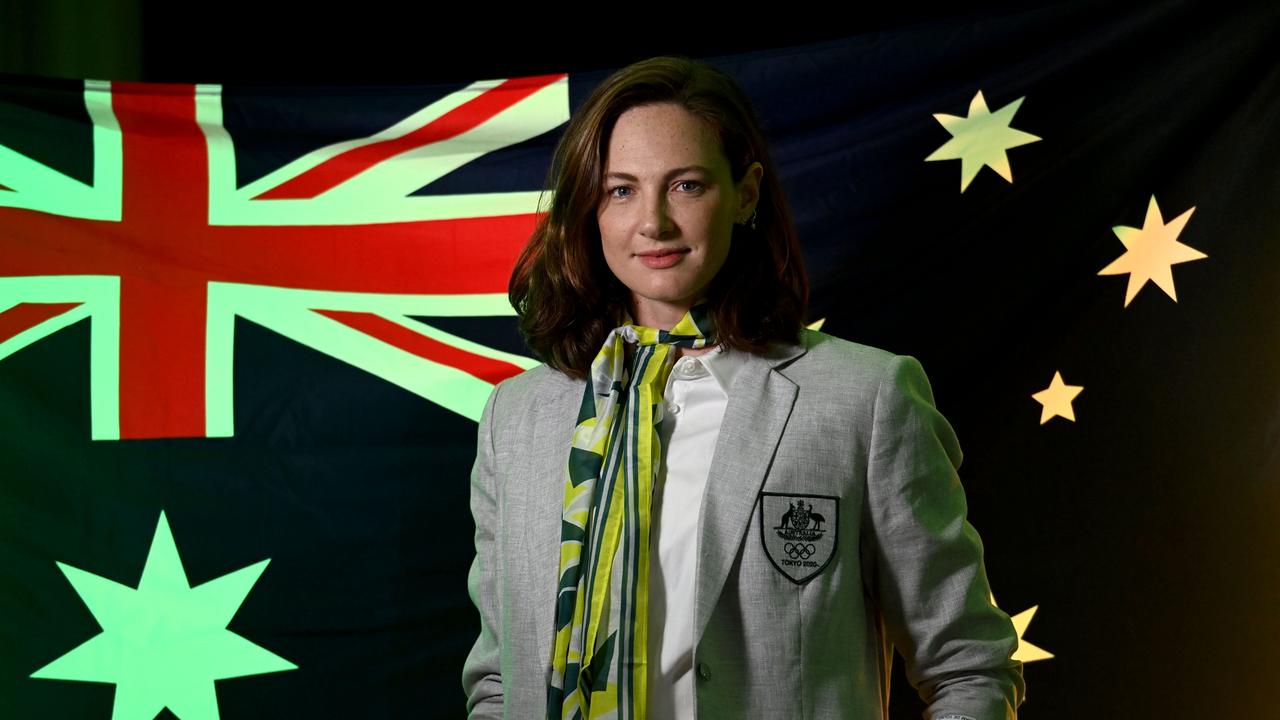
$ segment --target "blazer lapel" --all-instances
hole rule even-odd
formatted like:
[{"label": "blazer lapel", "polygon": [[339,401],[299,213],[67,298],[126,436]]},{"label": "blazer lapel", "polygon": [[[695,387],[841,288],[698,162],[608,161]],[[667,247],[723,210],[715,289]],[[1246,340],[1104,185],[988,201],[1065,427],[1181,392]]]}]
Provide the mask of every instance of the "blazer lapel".
[{"label": "blazer lapel", "polygon": [[546,669],[548,683],[555,624],[555,605],[558,587],[564,484],[571,442],[583,396],[586,381],[576,381],[557,371],[551,371],[538,389],[536,421],[538,428],[564,428],[563,432],[550,433],[555,441],[542,448],[535,448],[527,481],[520,484],[524,495],[513,507],[527,513],[526,532],[521,550],[530,561],[530,581],[536,590],[533,594],[535,622],[541,623],[544,629],[538,636],[539,666]]},{"label": "blazer lapel", "polygon": [[715,448],[699,514],[699,533],[695,588],[695,612],[694,639],[695,647],[701,639],[745,535],[761,487],[797,396],[798,386],[774,369],[806,352],[804,345],[774,344],[766,355],[751,354],[739,370],[732,387]]}]

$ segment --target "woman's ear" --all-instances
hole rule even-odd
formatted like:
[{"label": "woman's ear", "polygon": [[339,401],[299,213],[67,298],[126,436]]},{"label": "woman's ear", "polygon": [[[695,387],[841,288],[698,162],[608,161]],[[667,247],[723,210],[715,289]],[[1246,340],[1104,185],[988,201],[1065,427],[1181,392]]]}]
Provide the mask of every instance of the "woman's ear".
[{"label": "woman's ear", "polygon": [[737,184],[737,191],[739,199],[739,206],[736,222],[743,223],[749,219],[756,208],[760,195],[760,188],[763,172],[763,165],[758,161],[754,161],[744,173],[742,178]]}]

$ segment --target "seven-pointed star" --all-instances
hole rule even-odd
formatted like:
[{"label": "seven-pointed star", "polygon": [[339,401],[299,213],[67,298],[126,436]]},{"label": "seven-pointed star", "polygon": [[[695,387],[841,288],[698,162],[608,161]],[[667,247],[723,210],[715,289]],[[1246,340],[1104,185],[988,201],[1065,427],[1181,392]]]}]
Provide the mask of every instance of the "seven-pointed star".
[{"label": "seven-pointed star", "polygon": [[297,666],[227,630],[227,626],[270,560],[265,560],[195,587],[189,585],[165,515],[162,511],[137,590],[62,563],[57,563],[104,631],[32,674],[35,678],[105,682],[117,684],[112,720],[151,720],[166,707],[182,720],[218,720],[214,680],[293,669]]},{"label": "seven-pointed star", "polygon": [[935,112],[934,116],[953,137],[927,157],[925,161],[962,159],[961,193],[984,165],[991,168],[1007,181],[1012,183],[1012,174],[1006,150],[1040,140],[1037,136],[1010,127],[1013,116],[1026,96],[1021,97],[994,112],[990,112],[980,89],[971,101],[968,118]]},{"label": "seven-pointed star", "polygon": [[1049,387],[1031,395],[1035,400],[1042,404],[1042,413],[1040,424],[1044,424],[1054,416],[1061,416],[1074,422],[1074,415],[1071,402],[1082,390],[1083,386],[1066,385],[1061,377],[1060,372],[1056,371]]},{"label": "seven-pointed star", "polygon": [[1154,194],[1149,202],[1143,228],[1139,229],[1126,226],[1116,226],[1112,230],[1126,247],[1126,252],[1100,271],[1099,275],[1129,273],[1129,280],[1124,304],[1125,308],[1148,280],[1152,281],[1176,302],[1177,299],[1170,265],[1208,257],[1203,253],[1176,240],[1196,207],[1193,206],[1165,225]]}]

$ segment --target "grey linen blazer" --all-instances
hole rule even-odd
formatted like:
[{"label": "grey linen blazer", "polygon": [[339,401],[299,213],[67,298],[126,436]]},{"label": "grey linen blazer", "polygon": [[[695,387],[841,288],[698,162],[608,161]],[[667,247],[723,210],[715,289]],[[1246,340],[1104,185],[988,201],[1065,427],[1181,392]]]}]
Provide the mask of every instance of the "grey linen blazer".
[{"label": "grey linen blazer", "polygon": [[[886,719],[893,648],[903,654],[908,679],[927,705],[926,719],[1012,720],[1026,693],[1021,663],[1010,658],[1019,642],[1009,617],[990,602],[981,539],[967,519],[967,502],[957,471],[963,456],[951,425],[935,408],[931,387],[918,360],[804,328],[800,344],[774,344],[765,354],[749,354],[731,388],[700,510],[695,591],[695,702],[697,718]],[[480,418],[471,487],[476,554],[467,583],[482,629],[461,671],[469,718],[545,718],[557,582],[564,472],[585,384],[541,364],[497,384]]]}]

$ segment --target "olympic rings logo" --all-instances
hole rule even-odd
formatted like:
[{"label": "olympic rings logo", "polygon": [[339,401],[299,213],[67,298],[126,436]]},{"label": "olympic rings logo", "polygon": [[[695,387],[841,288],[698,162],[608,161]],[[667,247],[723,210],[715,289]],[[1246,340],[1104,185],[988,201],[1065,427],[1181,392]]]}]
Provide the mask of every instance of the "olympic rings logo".
[{"label": "olympic rings logo", "polygon": [[812,543],[798,543],[786,542],[784,546],[785,553],[793,559],[807,559],[816,553],[816,546]]}]

